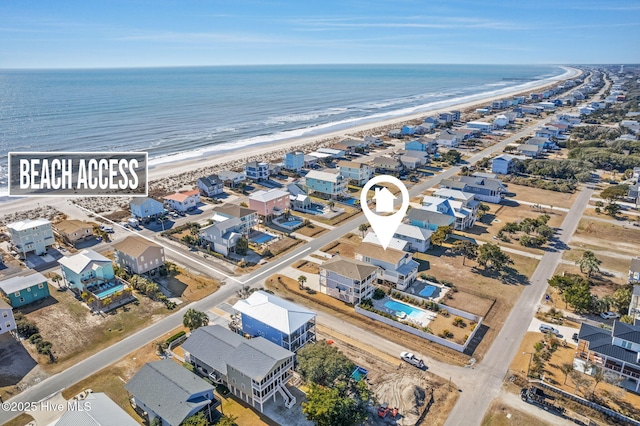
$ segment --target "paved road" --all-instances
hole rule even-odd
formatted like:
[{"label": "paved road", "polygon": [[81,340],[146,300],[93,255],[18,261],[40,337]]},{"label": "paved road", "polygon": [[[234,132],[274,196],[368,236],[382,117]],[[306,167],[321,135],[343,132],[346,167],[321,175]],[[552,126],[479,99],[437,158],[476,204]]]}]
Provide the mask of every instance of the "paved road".
[{"label": "paved road", "polygon": [[[366,222],[364,215],[360,215],[355,218],[291,252],[285,258],[266,265],[253,272],[250,276],[227,280],[227,284],[214,294],[179,310],[171,315],[73,366],[27,389],[9,401],[24,402],[39,401],[77,382],[106,367],[135,350],[157,339],[181,324],[184,311],[189,308],[206,311],[220,304],[233,295],[240,285],[259,286],[266,277],[291,264],[310,253],[335,240]],[[551,120],[552,116],[526,127],[516,134],[491,147],[477,153],[467,160],[467,164],[472,164],[496,152],[500,152],[508,144],[524,136],[529,135],[534,128]],[[427,189],[435,186],[443,179],[448,178],[458,173],[461,165],[449,169],[413,187],[409,192],[411,197],[416,196]],[[187,262],[196,270],[211,274],[220,274],[215,269],[215,264],[202,260],[186,259],[184,251],[178,255],[178,249],[167,257],[178,256],[182,263]],[[482,391],[486,384],[481,377],[468,389],[476,389],[486,397],[487,393]],[[500,374],[500,366],[507,366],[512,356],[497,365],[495,380],[502,380],[504,373]],[[19,413],[0,412],[0,423],[4,423]],[[468,405],[468,399],[463,396],[456,406],[455,412],[465,412],[465,409],[457,409],[458,405],[463,406]],[[476,406],[483,411],[466,411],[476,413],[485,411],[489,400]],[[466,424],[467,418],[463,423],[447,423],[455,425]],[[496,382],[494,388],[499,390],[500,384]],[[443,366],[443,377],[447,376],[446,370]],[[485,367],[488,372],[496,367]],[[517,329],[517,331],[525,330],[526,326]],[[521,297],[521,301],[530,297]],[[542,292],[536,299],[540,299]],[[564,230],[568,228],[563,224]]]}]

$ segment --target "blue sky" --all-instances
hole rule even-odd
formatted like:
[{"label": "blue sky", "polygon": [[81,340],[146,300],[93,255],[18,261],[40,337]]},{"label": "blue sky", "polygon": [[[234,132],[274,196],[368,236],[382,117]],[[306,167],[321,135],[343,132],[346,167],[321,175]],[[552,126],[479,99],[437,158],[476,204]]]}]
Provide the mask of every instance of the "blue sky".
[{"label": "blue sky", "polygon": [[223,1],[109,0],[59,1],[0,1],[0,68],[65,68],[262,64],[361,63],[447,63],[534,64],[640,63],[640,0],[551,0],[485,0],[451,1],[375,0],[270,1],[232,0]]}]

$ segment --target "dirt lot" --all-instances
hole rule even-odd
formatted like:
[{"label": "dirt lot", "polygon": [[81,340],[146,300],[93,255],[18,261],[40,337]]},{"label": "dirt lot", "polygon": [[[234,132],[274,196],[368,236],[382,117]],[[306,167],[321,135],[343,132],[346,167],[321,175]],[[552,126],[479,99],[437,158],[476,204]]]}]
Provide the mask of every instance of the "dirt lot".
[{"label": "dirt lot", "polygon": [[268,247],[272,254],[275,256],[279,255],[291,249],[304,241],[288,237],[284,237],[269,245]]},{"label": "dirt lot", "polygon": [[429,323],[429,327],[435,335],[440,336],[444,330],[448,330],[450,334],[447,339],[459,344],[463,344],[467,340],[465,339],[471,332],[468,320],[464,320],[465,326],[461,327],[456,327],[453,323],[455,316],[450,314],[447,318],[443,315],[439,314]]},{"label": "dirt lot", "polygon": [[515,194],[512,198],[519,200],[546,205],[554,207],[570,208],[572,205],[579,191],[572,193],[563,193],[531,187],[523,186],[510,183],[508,185],[508,191]]},{"label": "dirt lot", "polygon": [[579,223],[578,227],[570,243],[574,247],[583,249],[596,250],[605,248],[609,251],[630,256],[637,256],[637,249],[640,244],[640,230],[625,228],[609,223],[586,219],[582,219]]},{"label": "dirt lot", "polygon": [[[337,347],[357,365],[369,370],[366,379],[380,403],[385,402],[391,407],[396,407],[400,410],[397,425],[416,425],[432,395],[433,401],[421,424],[436,425],[443,425],[458,397],[457,387],[453,383],[450,390],[446,380],[434,375],[387,356],[380,358],[373,354],[378,353],[365,347],[359,342],[355,342],[346,336],[336,333],[331,330],[325,330],[319,333],[319,338],[331,339]],[[386,418],[386,422],[374,415],[370,424],[386,425],[390,419]]]},{"label": "dirt lot", "polygon": [[428,251],[434,254],[417,254],[413,257],[421,262],[421,270],[428,275],[432,275],[439,279],[445,279],[450,281],[462,291],[488,299],[495,299],[495,303],[482,322],[490,328],[472,356],[481,359],[502,326],[512,307],[523,291],[523,284],[528,283],[528,279],[532,274],[538,264],[538,260],[528,257],[512,254],[508,254],[514,262],[513,269],[506,277],[502,278],[492,273],[477,269],[477,263],[468,259],[462,267],[462,257],[452,255],[449,251],[442,248]]},{"label": "dirt lot", "polygon": [[[448,293],[447,297],[441,300],[440,303],[443,303],[454,308],[460,309],[473,314],[485,317],[495,302],[495,299],[477,296],[465,291],[459,291],[457,292],[452,292]],[[450,294],[451,298],[448,297]]]},{"label": "dirt lot", "polygon": [[153,301],[144,296],[136,295],[138,299],[137,305],[132,303],[123,308],[119,308],[106,315],[94,315],[80,302],[76,300],[71,291],[62,292],[52,289],[51,297],[33,305],[29,305],[29,311],[24,311],[27,317],[37,324],[44,339],[52,342],[54,355],[58,358],[56,364],[49,364],[46,358],[32,351],[32,355],[48,373],[56,373],[123,338],[132,333],[160,319],[169,312],[162,303]]},{"label": "dirt lot", "polygon": [[[477,222],[474,227],[463,232],[458,232],[459,234],[484,241],[493,242],[497,242],[493,238],[504,225],[508,222],[519,222],[526,218],[536,218],[545,213],[545,212],[527,205],[516,204],[509,202],[500,205],[486,204],[490,207],[490,211]],[[550,212],[547,208],[546,214],[549,214],[550,218],[548,225],[553,228],[560,227],[567,213],[556,210]],[[500,241],[500,244],[512,248],[537,254],[543,254],[541,249],[525,247],[521,246],[518,241],[511,237],[511,242],[504,242]]]},{"label": "dirt lot", "polygon": [[186,300],[191,301],[199,300],[208,295],[216,291],[220,288],[220,282],[210,277],[191,272],[179,267],[170,276],[155,278],[176,297],[180,297]]},{"label": "dirt lot", "polygon": [[293,264],[292,267],[296,268],[304,272],[306,272],[312,274],[318,274],[319,272],[319,265],[320,264],[302,259]]},{"label": "dirt lot", "polygon": [[318,237],[327,232],[328,230],[327,228],[314,224],[309,224],[309,225],[302,227],[295,231],[295,232],[308,237]]},{"label": "dirt lot", "polygon": [[330,243],[320,249],[322,251],[326,253],[333,254],[339,254],[345,257],[354,258],[354,251],[361,241],[360,237],[353,234],[348,234],[334,242]]},{"label": "dirt lot", "polygon": [[529,414],[506,405],[502,402],[498,400],[493,400],[486,413],[481,425],[484,426],[550,426],[549,424]]},{"label": "dirt lot", "polygon": [[[590,278],[591,284],[591,293],[600,297],[613,294],[616,290],[627,283],[627,280],[615,277],[612,277],[601,274],[595,274]],[[554,274],[559,274],[566,273],[582,275],[578,267],[574,265],[560,264]],[[563,309],[571,310],[571,308],[565,308],[565,304],[562,300],[560,295],[556,295],[554,289],[550,288],[548,293],[552,295],[552,298],[556,307]]]}]

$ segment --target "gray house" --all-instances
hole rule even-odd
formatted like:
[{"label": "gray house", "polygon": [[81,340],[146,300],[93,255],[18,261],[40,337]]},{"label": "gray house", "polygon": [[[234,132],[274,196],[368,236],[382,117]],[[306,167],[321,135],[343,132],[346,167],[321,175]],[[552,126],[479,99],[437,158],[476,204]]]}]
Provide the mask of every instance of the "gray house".
[{"label": "gray house", "polygon": [[217,174],[212,174],[212,175],[200,178],[197,181],[197,186],[201,194],[208,197],[212,197],[223,193],[224,184]]},{"label": "gray house", "polygon": [[375,289],[374,285],[378,277],[379,272],[381,272],[379,267],[361,261],[344,258],[340,256],[335,256],[321,265],[319,269],[319,275],[320,291],[330,296],[348,303],[357,304],[363,299],[369,298]]},{"label": "gray house", "polygon": [[125,388],[130,395],[132,404],[136,408],[145,412],[150,423],[156,418],[159,418],[163,426],[178,426],[187,418],[202,411],[211,422],[212,418],[211,412],[221,403],[214,396],[214,386],[205,381],[179,364],[168,359],[145,364],[125,385]]},{"label": "gray house", "polygon": [[292,378],[294,353],[271,342],[262,337],[247,339],[219,325],[197,328],[182,345],[185,355],[185,360],[190,363],[202,374],[207,375],[215,384],[224,384],[239,398],[263,413],[264,404],[271,398],[275,401],[278,394],[284,398],[286,408],[290,408],[295,404],[296,400],[286,387],[286,383]]}]

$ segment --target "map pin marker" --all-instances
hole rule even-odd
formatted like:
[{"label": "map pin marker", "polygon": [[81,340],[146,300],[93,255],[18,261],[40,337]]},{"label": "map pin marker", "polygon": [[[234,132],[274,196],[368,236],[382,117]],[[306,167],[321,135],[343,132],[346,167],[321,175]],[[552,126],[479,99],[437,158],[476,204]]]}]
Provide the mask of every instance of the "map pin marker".
[{"label": "map pin marker", "polygon": [[[385,251],[406,214],[410,202],[408,191],[404,184],[398,179],[389,175],[381,175],[375,177],[367,182],[361,191],[360,204],[363,211],[371,226],[376,234],[381,245]],[[387,188],[376,188],[375,194],[373,198],[375,205],[375,212],[370,209],[368,205],[367,198],[368,192],[372,186],[380,183],[388,183],[393,185],[400,189],[402,197],[402,203],[399,211],[391,215],[384,216],[375,213],[392,213],[394,210],[394,201],[397,197],[392,194]]]}]

